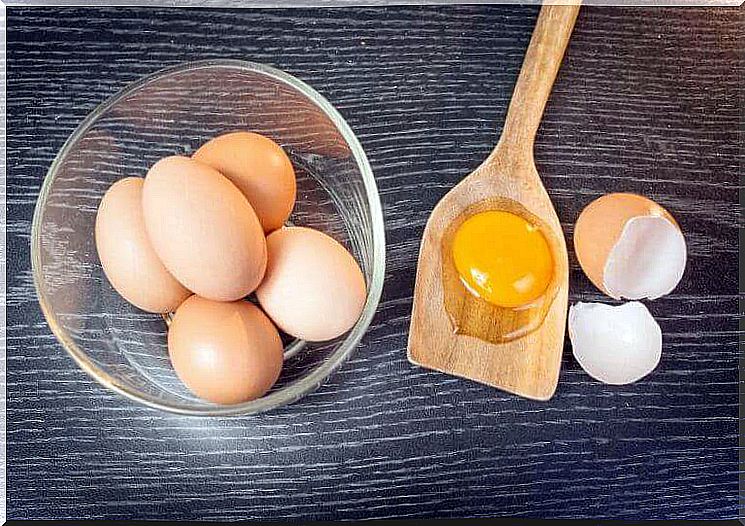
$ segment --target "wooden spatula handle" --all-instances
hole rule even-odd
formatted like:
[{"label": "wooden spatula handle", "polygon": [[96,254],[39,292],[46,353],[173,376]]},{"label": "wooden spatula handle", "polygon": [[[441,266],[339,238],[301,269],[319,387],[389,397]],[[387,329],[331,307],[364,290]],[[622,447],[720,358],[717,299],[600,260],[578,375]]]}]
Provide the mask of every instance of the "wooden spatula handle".
[{"label": "wooden spatula handle", "polygon": [[578,1],[576,5],[544,5],[541,9],[512,97],[500,143],[508,142],[520,147],[526,153],[532,154],[533,142],[539,126],[542,115],[576,20],[580,6]]}]

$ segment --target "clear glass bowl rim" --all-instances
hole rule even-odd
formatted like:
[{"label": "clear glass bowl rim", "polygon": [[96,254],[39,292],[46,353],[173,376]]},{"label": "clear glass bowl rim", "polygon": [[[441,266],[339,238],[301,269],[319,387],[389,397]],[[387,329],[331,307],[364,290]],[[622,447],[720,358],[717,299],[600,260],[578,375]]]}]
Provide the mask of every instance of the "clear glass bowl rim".
[{"label": "clear glass bowl rim", "polygon": [[[267,65],[241,60],[218,59],[184,63],[159,70],[130,84],[95,108],[78,126],[60,149],[45,176],[35,208],[31,231],[31,258],[33,279],[41,309],[53,333],[79,366],[101,384],[118,393],[152,408],[183,415],[217,417],[247,415],[267,411],[294,402],[316,389],[348,359],[369,327],[381,297],[385,270],[385,237],[382,208],[374,176],[366,156],[358,140],[345,120],[325,98],[304,82],[282,71]],[[128,386],[99,368],[72,339],[61,325],[42,287],[41,240],[41,221],[49,193],[62,161],[77,142],[104,112],[135,91],[157,80],[190,71],[214,67],[235,69],[265,76],[289,86],[309,99],[333,122],[347,144],[362,176],[371,215],[372,249],[372,275],[364,308],[359,320],[330,356],[308,374],[287,387],[250,402],[226,406],[198,408],[182,405],[170,404]]]}]

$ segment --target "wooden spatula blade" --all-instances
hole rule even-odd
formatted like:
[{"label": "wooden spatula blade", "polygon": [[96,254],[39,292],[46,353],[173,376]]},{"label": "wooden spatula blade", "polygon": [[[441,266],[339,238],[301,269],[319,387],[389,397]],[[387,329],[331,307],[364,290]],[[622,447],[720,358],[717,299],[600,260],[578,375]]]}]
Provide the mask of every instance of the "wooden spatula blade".
[{"label": "wooden spatula blade", "polygon": [[[509,178],[500,179],[487,174],[475,174],[468,184],[456,187],[437,206],[427,223],[421,244],[408,345],[408,360],[417,365],[477,381],[530,399],[547,400],[552,396],[557,385],[564,340],[564,331],[568,291],[568,281],[562,275],[560,288],[540,329],[520,339],[502,344],[493,344],[472,336],[457,334],[445,308],[442,274],[442,241],[445,230],[461,210],[463,200],[499,195],[512,199],[518,197],[529,205],[528,209],[543,216],[550,210],[552,228],[561,228],[549,200],[538,191],[527,193],[521,190],[517,196],[515,185],[509,185]],[[563,235],[561,235],[564,257],[556,266],[564,274],[568,266]]]}]

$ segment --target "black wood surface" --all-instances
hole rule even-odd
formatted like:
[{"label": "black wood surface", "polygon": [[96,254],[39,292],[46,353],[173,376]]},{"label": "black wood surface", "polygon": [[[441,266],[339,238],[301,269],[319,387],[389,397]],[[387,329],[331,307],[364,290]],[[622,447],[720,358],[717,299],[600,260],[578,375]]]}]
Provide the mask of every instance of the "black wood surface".
[{"label": "black wood surface", "polygon": [[[570,240],[576,215],[591,199],[610,191],[637,191],[658,200],[680,221],[689,246],[689,262],[683,282],[672,295],[648,304],[664,331],[664,351],[659,369],[639,383],[620,387],[604,386],[583,373],[566,346],[557,395],[547,403],[527,401],[483,386],[417,368],[406,362],[405,350],[418,246],[425,221],[437,200],[485,157],[496,140],[538,9],[530,6],[297,10],[8,9],[8,242],[7,429],[8,518],[169,518],[173,519],[423,517],[506,516],[652,518],[731,518],[737,515],[738,296],[737,265],[738,193],[743,166],[737,130],[742,130],[743,10],[583,8],[535,145],[537,164]],[[373,325],[353,359],[315,393],[292,406],[261,416],[219,420],[179,417],[143,408],[104,389],[75,366],[49,331],[37,305],[30,272],[29,231],[40,184],[57,150],[87,113],[126,84],[163,67],[189,60],[222,57],[246,59],[275,65],[310,83],[336,105],[359,137],[373,166],[384,206],[389,253],[383,299]],[[572,253],[571,302],[605,300],[582,274]]]}]

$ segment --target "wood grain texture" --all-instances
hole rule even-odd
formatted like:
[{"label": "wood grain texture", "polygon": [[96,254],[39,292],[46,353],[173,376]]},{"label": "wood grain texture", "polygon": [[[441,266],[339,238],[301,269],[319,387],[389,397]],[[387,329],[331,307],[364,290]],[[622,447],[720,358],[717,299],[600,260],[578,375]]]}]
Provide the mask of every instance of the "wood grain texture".
[{"label": "wood grain texture", "polygon": [[[561,226],[555,210],[535,168],[533,145],[541,118],[578,14],[579,6],[545,6],[541,8],[513,93],[502,134],[495,149],[482,164],[447,193],[435,207],[426,224],[418,260],[407,352],[410,361],[414,364],[479,382],[535,400],[549,400],[553,395],[557,385],[564,341],[568,295],[568,256]],[[456,223],[468,215],[487,210],[500,210],[516,213],[540,228],[550,245],[554,263],[553,277],[542,298],[532,306],[520,309],[498,308],[474,297],[463,285],[453,271],[450,253]],[[506,340],[502,337],[528,330],[519,337]],[[469,328],[463,320],[476,320]]]},{"label": "wood grain texture", "polygon": [[[648,304],[663,329],[664,345],[661,366],[641,383],[619,387],[603,386],[583,373],[565,346],[558,390],[549,404],[532,402],[474,383],[410,366],[405,351],[418,247],[426,219],[439,199],[487,156],[497,137],[538,9],[532,7],[460,7],[293,10],[8,9],[7,444],[8,518],[164,518],[175,519],[421,517],[500,516],[650,518],[733,518],[737,516],[738,306],[737,267],[741,162],[743,10],[583,8],[539,131],[535,154],[538,170],[556,206],[567,240],[582,206],[607,191],[636,191],[657,200],[679,220],[689,245],[689,263],[682,283],[671,295]],[[372,327],[352,360],[314,394],[285,409],[261,416],[210,421],[164,414],[138,406],[107,391],[77,368],[53,338],[36,304],[30,273],[29,235],[32,212],[46,170],[63,141],[94,106],[140,76],[180,61],[222,57],[249,59],[275,65],[310,83],[334,103],[360,138],[375,172],[384,205],[388,245],[387,279],[382,302]],[[583,275],[570,251],[570,302],[604,300]]]}]

